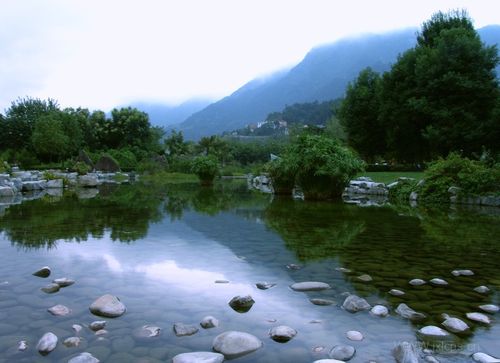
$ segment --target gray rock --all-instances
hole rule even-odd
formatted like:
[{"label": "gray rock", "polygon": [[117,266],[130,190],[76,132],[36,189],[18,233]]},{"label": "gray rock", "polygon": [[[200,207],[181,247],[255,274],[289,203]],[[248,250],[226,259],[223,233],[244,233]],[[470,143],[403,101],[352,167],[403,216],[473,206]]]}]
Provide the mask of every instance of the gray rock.
[{"label": "gray rock", "polygon": [[346,332],[346,336],[349,340],[356,341],[360,341],[364,339],[364,337],[362,333],[358,331],[353,331],[355,330]]},{"label": "gray rock", "polygon": [[308,281],[310,282],[305,282],[295,283],[290,286],[294,291],[301,291],[299,292],[306,291],[319,291],[329,289],[331,289],[331,286],[329,284],[321,282],[316,282]]},{"label": "gray rock", "polygon": [[99,185],[99,182],[97,177],[92,175],[82,175],[78,177],[78,185],[81,187],[86,187],[84,188],[91,187],[95,187]]},{"label": "gray rock", "polygon": [[78,324],[74,324],[73,323],[72,328],[75,332],[76,333],[78,334],[82,329],[82,326]]},{"label": "gray rock", "polygon": [[126,308],[124,304],[115,296],[107,294],[100,297],[95,301],[92,304],[88,309],[94,314],[100,316],[108,317],[112,318],[121,316],[126,312]]},{"label": "gray rock", "polygon": [[368,310],[372,307],[371,306],[366,300],[356,295],[349,295],[344,301],[342,305],[343,308],[348,311],[352,313],[358,312],[359,311]]},{"label": "gray rock", "polygon": [[245,295],[247,296],[236,296],[232,298],[228,304],[234,310],[240,313],[245,313],[250,310],[253,305],[255,302],[251,296],[249,295]]},{"label": "gray rock", "polygon": [[481,285],[483,286],[479,286],[473,289],[476,292],[482,294],[486,294],[490,292],[490,290],[487,286]]},{"label": "gray rock", "polygon": [[45,355],[49,354],[52,351],[56,348],[58,341],[58,339],[56,335],[51,332],[49,332],[44,334],[37,344],[36,348],[40,354]]},{"label": "gray rock", "polygon": [[424,360],[429,363],[440,363],[439,360],[434,357],[430,355],[428,355],[424,357]]},{"label": "gray rock", "polygon": [[480,363],[500,363],[500,359],[494,357],[487,354],[481,352],[477,352],[472,355],[473,360]]},{"label": "gray rock", "polygon": [[400,303],[396,309],[396,313],[398,313],[401,317],[412,320],[420,320],[425,318],[426,316],[425,314],[418,312],[412,309],[407,305],[403,303]]},{"label": "gray rock", "polygon": [[417,201],[418,199],[418,193],[414,191],[410,193],[409,200],[412,201]]},{"label": "gray rock", "polygon": [[23,181],[21,190],[25,192],[27,191],[44,190],[46,187],[46,182],[45,180],[41,180],[39,181]]},{"label": "gray rock", "polygon": [[55,316],[65,316],[71,313],[71,309],[63,305],[59,304],[48,309],[48,312]]},{"label": "gray rock", "polygon": [[288,341],[295,337],[297,335],[297,331],[296,330],[292,328],[287,326],[281,325],[282,326],[277,326],[272,328],[269,332],[270,337],[275,341],[283,343]]},{"label": "gray rock", "polygon": [[91,354],[87,352],[82,352],[84,353],[81,353],[77,356],[72,358],[67,362],[69,363],[99,363],[100,361]]},{"label": "gray rock", "polygon": [[364,282],[370,282],[374,279],[369,275],[367,274],[365,274],[358,276],[357,279]]},{"label": "gray rock", "polygon": [[95,321],[89,324],[89,328],[93,331],[97,331],[105,328],[107,322],[105,321]]},{"label": "gray rock", "polygon": [[330,358],[331,358],[342,361],[347,361],[351,359],[352,359],[356,352],[355,348],[349,345],[336,345],[330,350],[329,354]]},{"label": "gray rock", "polygon": [[291,263],[292,264],[287,264],[286,267],[287,268],[291,270],[298,270],[302,269],[302,266],[300,265],[295,264]]},{"label": "gray rock", "polygon": [[266,290],[275,286],[277,285],[274,283],[262,282],[258,282],[260,283],[256,283],[256,287],[261,290]]},{"label": "gray rock", "polygon": [[460,276],[473,276],[474,274],[474,272],[470,270],[454,270],[450,273],[453,273],[451,274],[457,277]]},{"label": "gray rock", "polygon": [[161,328],[157,326],[146,325],[142,326],[139,336],[149,338],[153,337],[157,337],[159,336],[161,332]]},{"label": "gray rock", "polygon": [[75,281],[71,279],[64,277],[66,278],[60,278],[53,280],[53,284],[54,283],[58,285],[62,288],[72,285],[76,282]]},{"label": "gray rock", "polygon": [[402,342],[393,349],[392,353],[394,357],[398,363],[418,363],[418,356],[414,345],[408,342]]},{"label": "gray rock", "polygon": [[60,290],[60,286],[57,284],[52,283],[45,286],[46,287],[41,288],[41,292],[42,291],[49,294],[57,292]]},{"label": "gray rock", "polygon": [[18,351],[24,351],[28,349],[27,341],[23,340],[18,343]]},{"label": "gray rock", "polygon": [[173,327],[173,328],[175,335],[179,337],[184,336],[188,336],[196,334],[199,330],[196,326],[193,325],[189,325],[181,323],[175,323]]},{"label": "gray rock", "polygon": [[316,360],[312,363],[344,363],[344,361],[342,361],[334,359],[319,359],[321,360]]},{"label": "gray rock", "polygon": [[334,300],[325,299],[317,298],[311,298],[310,301],[312,304],[320,306],[325,306],[332,305],[336,303]]},{"label": "gray rock", "polygon": [[109,333],[108,331],[104,329],[99,329],[101,330],[97,330],[95,333],[96,337],[97,336],[107,335]]},{"label": "gray rock", "polygon": [[219,322],[215,317],[211,316],[205,316],[200,323],[200,326],[205,329],[213,328],[218,326],[219,324]]},{"label": "gray rock", "polygon": [[46,266],[45,266],[40,269],[32,274],[33,275],[39,277],[45,278],[51,275],[51,271],[50,267]]},{"label": "gray rock", "polygon": [[447,286],[448,284],[448,282],[443,279],[439,278],[434,278],[430,280],[430,283],[437,286]]},{"label": "gray rock", "polygon": [[209,352],[193,352],[189,353],[185,353],[179,354],[173,357],[172,363],[222,363],[224,360],[224,355],[219,353]]},{"label": "gray rock", "polygon": [[490,324],[491,322],[490,318],[482,313],[473,312],[471,313],[466,313],[466,317],[470,320],[481,323],[486,324]]},{"label": "gray rock", "polygon": [[213,350],[222,354],[227,358],[234,358],[248,354],[257,350],[262,347],[262,342],[256,337],[250,334],[244,332],[236,331],[228,331],[219,335],[214,339],[213,344]]},{"label": "gray rock", "polygon": [[55,179],[53,180],[48,180],[46,184],[46,188],[50,189],[54,188],[54,189],[58,188],[57,189],[63,188],[63,179]]},{"label": "gray rock", "polygon": [[64,345],[67,347],[77,347],[79,346],[81,342],[81,338],[77,337],[69,337],[63,341],[63,345]]},{"label": "gray rock", "polygon": [[498,312],[499,310],[500,312],[500,307],[496,305],[492,304],[486,304],[484,305],[480,305],[479,308],[484,311],[488,313],[489,313],[493,314]]},{"label": "gray rock", "polygon": [[16,193],[16,192],[13,187],[7,186],[0,186],[0,197],[13,197]]},{"label": "gray rock", "polygon": [[353,272],[349,269],[342,267],[338,267],[336,268],[335,269],[335,270],[341,272],[346,273],[350,273]]},{"label": "gray rock", "polygon": [[426,326],[420,329],[419,328],[419,333],[424,336],[431,337],[444,337],[449,336],[449,333],[442,329],[436,326]]},{"label": "gray rock", "polygon": [[457,318],[449,317],[441,324],[446,328],[446,329],[454,333],[461,333],[466,331],[470,328],[469,327],[465,322]]},{"label": "gray rock", "polygon": [[394,296],[401,296],[406,295],[404,294],[406,293],[401,290],[396,289],[392,289],[389,291],[389,295],[390,294]]},{"label": "gray rock", "polygon": [[375,305],[370,311],[371,314],[380,317],[386,317],[389,313],[389,312],[388,308],[382,305]]},{"label": "gray rock", "polygon": [[413,286],[420,286],[426,284],[426,281],[421,279],[413,279],[409,281],[409,284]]}]

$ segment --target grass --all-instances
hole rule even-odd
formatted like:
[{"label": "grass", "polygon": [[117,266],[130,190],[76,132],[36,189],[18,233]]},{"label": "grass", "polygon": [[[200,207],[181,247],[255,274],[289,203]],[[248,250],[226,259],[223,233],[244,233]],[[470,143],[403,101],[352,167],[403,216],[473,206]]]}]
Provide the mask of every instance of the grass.
[{"label": "grass", "polygon": [[199,181],[196,175],[192,174],[188,174],[175,172],[166,172],[163,171],[153,174],[141,176],[141,180],[147,182],[151,182],[165,184],[171,184],[192,183],[198,183]]},{"label": "grass", "polygon": [[357,174],[356,177],[365,176],[370,177],[373,181],[387,184],[396,181],[400,177],[407,177],[416,179],[417,181],[422,179],[424,176],[424,172],[365,172]]}]

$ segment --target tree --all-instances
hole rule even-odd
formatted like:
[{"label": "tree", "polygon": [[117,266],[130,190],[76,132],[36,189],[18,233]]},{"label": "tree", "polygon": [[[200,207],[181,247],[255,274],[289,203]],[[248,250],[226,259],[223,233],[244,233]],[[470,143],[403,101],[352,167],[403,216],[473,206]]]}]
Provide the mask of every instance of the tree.
[{"label": "tree", "polygon": [[186,154],[188,150],[188,146],[183,137],[182,131],[172,130],[170,136],[164,140],[165,150],[166,153],[170,159],[176,156]]},{"label": "tree", "polygon": [[347,89],[345,98],[340,107],[338,114],[341,123],[347,132],[349,145],[356,149],[362,156],[368,160],[372,161],[376,155],[382,155],[386,150],[386,145],[385,130],[378,118],[380,104],[379,99],[381,78],[379,74],[375,72],[370,68],[367,68],[362,71],[354,82],[349,84]]},{"label": "tree", "polygon": [[31,139],[33,146],[38,158],[43,161],[58,161],[67,156],[70,144],[70,140],[64,131],[61,119],[57,117],[54,113],[53,115],[47,115],[38,120],[33,131]]},{"label": "tree", "polygon": [[192,160],[191,168],[193,173],[197,175],[200,180],[200,183],[207,186],[212,185],[216,175],[219,173],[219,169],[217,159],[212,156],[198,156]]}]

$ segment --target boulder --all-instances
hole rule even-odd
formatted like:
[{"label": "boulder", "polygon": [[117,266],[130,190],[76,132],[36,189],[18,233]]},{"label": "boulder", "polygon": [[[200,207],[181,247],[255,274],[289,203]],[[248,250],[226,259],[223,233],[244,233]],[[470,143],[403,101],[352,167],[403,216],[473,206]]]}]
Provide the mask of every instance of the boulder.
[{"label": "boulder", "polygon": [[58,341],[58,339],[56,335],[51,332],[49,332],[44,334],[37,344],[36,348],[40,354],[45,355],[49,354],[52,351],[56,348]]},{"label": "boulder", "polygon": [[277,326],[272,328],[269,332],[270,337],[275,341],[282,343],[287,342],[293,338],[297,335],[297,331],[296,330],[292,328],[287,326],[281,325],[282,326]]},{"label": "boulder", "polygon": [[398,363],[419,363],[418,356],[414,345],[408,342],[402,342],[393,349],[392,353],[394,357]]},{"label": "boulder", "polygon": [[420,320],[425,318],[426,316],[425,314],[418,312],[412,309],[407,305],[403,303],[400,303],[396,309],[396,313],[398,313],[401,317],[412,320]]},{"label": "boulder", "polygon": [[107,294],[100,297],[92,303],[89,308],[90,312],[95,315],[112,318],[118,317],[122,315],[126,312],[126,308],[124,304],[115,296]]},{"label": "boulder", "polygon": [[88,155],[84,150],[80,150],[78,156],[77,161],[82,162],[88,166],[91,168],[89,169],[94,169],[94,167],[93,163]]},{"label": "boulder", "polygon": [[193,352],[189,353],[185,353],[179,354],[173,357],[172,363],[222,363],[224,360],[224,355],[219,353],[209,352]]},{"label": "boulder", "polygon": [[77,184],[81,187],[87,188],[91,188],[95,187],[99,185],[99,181],[97,177],[93,175],[82,175],[78,177],[78,179]]},{"label": "boulder", "polygon": [[308,282],[301,282],[292,284],[290,287],[292,290],[297,291],[303,292],[304,291],[319,291],[329,289],[331,289],[331,286],[329,284],[321,282],[314,282],[310,281]]},{"label": "boulder", "polygon": [[349,345],[336,345],[330,350],[329,354],[330,358],[331,358],[342,361],[347,361],[351,359],[352,359],[356,352],[355,348]]},{"label": "boulder", "polygon": [[44,180],[40,180],[38,181],[23,181],[21,190],[24,192],[28,191],[43,190],[46,188],[46,181]]},{"label": "boulder", "polygon": [[245,313],[249,311],[255,302],[253,299],[250,295],[245,295],[247,296],[237,296],[232,298],[228,304],[229,304],[232,309],[240,313]]},{"label": "boulder", "polygon": [[180,337],[181,336],[188,336],[196,334],[199,330],[196,326],[192,325],[189,325],[181,323],[175,323],[173,327],[174,332],[176,336]]},{"label": "boulder", "polygon": [[91,354],[87,352],[84,352],[72,358],[67,362],[69,363],[99,363],[100,361]]},{"label": "boulder", "polygon": [[368,310],[372,307],[371,306],[366,300],[355,295],[349,295],[344,301],[342,305],[343,308],[348,311],[352,313],[355,313],[359,311]]},{"label": "boulder", "polygon": [[217,336],[213,342],[213,347],[214,351],[219,352],[229,359],[245,355],[255,351],[262,347],[262,342],[256,337],[245,332],[235,331],[227,331]]},{"label": "boulder", "polygon": [[107,172],[116,172],[120,171],[120,168],[118,164],[111,156],[107,155],[103,155],[98,161],[95,165],[95,169],[100,171]]},{"label": "boulder", "polygon": [[15,190],[12,187],[8,186],[0,186],[0,197],[12,197],[16,194]]}]

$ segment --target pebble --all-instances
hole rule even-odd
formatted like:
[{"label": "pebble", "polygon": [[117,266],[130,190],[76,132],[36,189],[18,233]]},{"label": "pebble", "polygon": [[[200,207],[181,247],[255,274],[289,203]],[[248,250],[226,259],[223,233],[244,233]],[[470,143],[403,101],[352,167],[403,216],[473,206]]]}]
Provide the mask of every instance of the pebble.
[{"label": "pebble", "polygon": [[434,278],[430,280],[430,283],[437,286],[447,286],[448,284],[448,282],[443,279],[439,278]]},{"label": "pebble", "polygon": [[107,322],[105,321],[95,321],[89,324],[89,328],[94,331],[98,331],[105,328]]},{"label": "pebble", "polygon": [[245,332],[233,331],[228,331],[219,335],[214,339],[213,343],[213,347],[214,351],[221,353],[228,359],[235,358],[244,355],[248,354],[257,350],[262,347],[262,342],[256,337],[252,335]]},{"label": "pebble", "polygon": [[459,276],[473,276],[474,274],[474,272],[470,270],[454,270],[451,272],[454,276],[458,277]]},{"label": "pebble", "polygon": [[352,313],[354,313],[360,311],[367,310],[371,309],[371,305],[364,299],[356,295],[349,295],[344,301],[342,305],[343,308],[348,311]]},{"label": "pebble", "polygon": [[413,279],[409,281],[409,284],[413,286],[420,286],[426,284],[426,281],[421,279]]},{"label": "pebble", "polygon": [[401,290],[396,289],[392,289],[389,291],[389,295],[390,294],[394,296],[401,296],[406,295],[404,294],[406,293]]},{"label": "pebble", "polygon": [[118,297],[108,294],[107,294],[100,297],[91,304],[89,310],[95,315],[113,318],[118,317],[122,315],[126,312],[126,308],[124,304],[120,301]]},{"label": "pebble", "polygon": [[282,325],[283,326],[277,326],[272,328],[269,332],[270,337],[275,341],[282,343],[289,341],[297,335],[297,331],[294,329],[290,327]]},{"label": "pebble", "polygon": [[347,345],[336,345],[330,350],[329,354],[330,358],[336,359],[342,361],[347,361],[351,359],[352,359],[356,352],[356,350],[353,346]]},{"label": "pebble", "polygon": [[451,317],[449,317],[441,324],[450,331],[456,333],[460,333],[469,330],[469,326],[466,323],[460,319]]},{"label": "pebble", "polygon": [[188,336],[196,334],[199,330],[196,326],[193,325],[189,325],[181,323],[175,323],[173,327],[173,328],[175,335],[179,337],[184,336]]},{"label": "pebble", "polygon": [[475,288],[474,287],[474,291],[481,294],[486,294],[490,292],[490,290],[487,286],[481,285],[483,286],[479,286]]},{"label": "pebble", "polygon": [[397,313],[404,318],[412,320],[418,320],[423,319],[427,316],[425,314],[418,312],[412,309],[407,305],[403,303],[400,303],[396,309],[396,313]]},{"label": "pebble", "polygon": [[60,286],[56,284],[52,283],[47,285],[46,286],[41,288],[41,292],[42,291],[48,294],[54,293],[59,291],[60,290]]},{"label": "pebble", "polygon": [[24,340],[23,340],[18,343],[18,351],[23,351],[27,350],[28,346],[26,341]]},{"label": "pebble", "polygon": [[33,275],[39,277],[46,278],[51,275],[51,271],[50,267],[46,266],[45,266],[40,269],[32,274]]},{"label": "pebble", "polygon": [[231,299],[228,304],[234,310],[240,313],[245,313],[249,311],[255,302],[251,296],[249,295],[245,295],[247,296],[236,296]]},{"label": "pebble", "polygon": [[189,353],[185,353],[179,354],[173,357],[172,363],[222,363],[224,360],[224,355],[219,353],[209,352],[193,352]]},{"label": "pebble", "polygon": [[72,328],[77,334],[82,330],[82,326],[78,324],[74,324],[73,323]]},{"label": "pebble", "polygon": [[389,313],[389,312],[388,308],[382,305],[375,305],[370,311],[372,315],[374,315],[380,317],[386,317]]},{"label": "pebble", "polygon": [[471,313],[467,313],[466,316],[468,319],[473,321],[485,324],[490,324],[491,322],[490,318],[482,313],[473,312]]},{"label": "pebble", "polygon": [[91,354],[87,352],[82,352],[84,353],[80,353],[79,355],[72,358],[67,362],[69,363],[99,363],[100,361]]},{"label": "pebble", "polygon": [[205,329],[213,328],[218,327],[219,323],[218,319],[212,316],[205,316],[200,323],[200,326]]},{"label": "pebble", "polygon": [[357,279],[364,282],[370,282],[374,279],[369,275],[367,274],[365,274],[358,276]]},{"label": "pebble", "polygon": [[334,300],[325,299],[317,298],[313,298],[309,300],[311,301],[310,302],[315,305],[321,306],[325,306],[332,305],[336,303]]},{"label": "pebble", "polygon": [[141,329],[145,332],[145,336],[148,337],[155,337],[159,336],[161,332],[161,328],[156,326],[144,325]]},{"label": "pebble", "polygon": [[308,282],[301,282],[290,285],[291,290],[302,292],[307,291],[319,291],[324,290],[331,289],[331,286],[329,284],[322,282],[310,281],[306,281]]},{"label": "pebble", "polygon": [[67,347],[77,347],[80,345],[81,339],[82,338],[76,337],[69,337],[63,341],[63,344]]},{"label": "pebble", "polygon": [[260,282],[258,283],[256,283],[256,287],[261,290],[266,290],[271,288],[277,285],[275,284],[277,283]]},{"label": "pebble", "polygon": [[44,334],[37,344],[36,348],[39,353],[43,355],[47,355],[48,354],[56,348],[58,340],[57,336],[51,332],[49,332]]},{"label": "pebble", "polygon": [[419,333],[426,336],[433,337],[440,337],[449,336],[449,333],[439,327],[429,325],[431,326],[426,326],[420,329],[419,328]]},{"label": "pebble", "polygon": [[58,304],[48,309],[48,312],[55,316],[65,316],[71,313],[71,309],[63,305]]},{"label": "pebble", "polygon": [[488,304],[484,305],[480,305],[479,308],[484,311],[488,313],[492,313],[492,314],[497,312],[500,311],[500,307],[496,305],[491,304]]},{"label": "pebble", "polygon": [[58,285],[62,288],[73,285],[75,282],[74,280],[66,278],[60,278],[53,280],[53,284],[54,283]]},{"label": "pebble", "polygon": [[362,333],[358,331],[348,331],[346,334],[346,335],[349,340],[356,341],[360,341],[364,339],[364,337]]},{"label": "pebble", "polygon": [[494,357],[487,354],[481,352],[477,352],[472,355],[473,360],[480,363],[500,363],[500,359]]},{"label": "pebble", "polygon": [[100,336],[108,334],[108,331],[104,329],[101,329],[95,332],[95,334],[96,336]]}]

